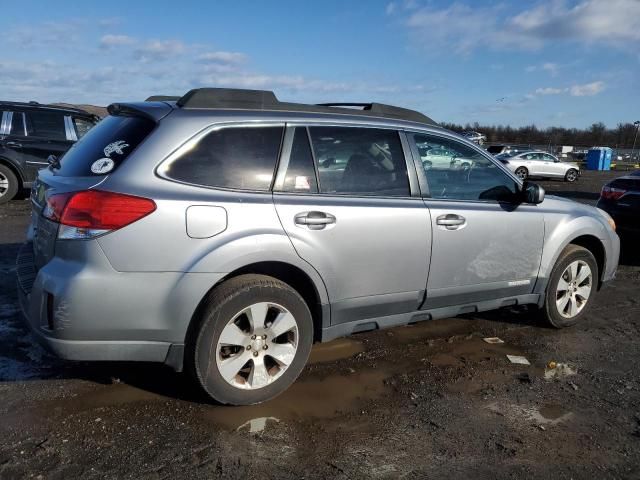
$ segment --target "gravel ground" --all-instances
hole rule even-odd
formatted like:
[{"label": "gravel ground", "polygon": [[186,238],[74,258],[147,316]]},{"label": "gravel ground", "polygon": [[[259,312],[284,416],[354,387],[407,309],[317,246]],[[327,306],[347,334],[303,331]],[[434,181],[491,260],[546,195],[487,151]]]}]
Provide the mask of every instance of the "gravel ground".
[{"label": "gravel ground", "polygon": [[[560,332],[541,325],[534,311],[510,309],[360,335],[314,347],[312,362],[291,389],[277,399],[261,406],[232,408],[211,405],[181,376],[160,365],[128,364],[81,364],[58,361],[36,345],[21,323],[16,302],[14,260],[28,220],[28,200],[17,200],[0,208],[0,478],[338,478],[626,478],[640,478],[640,351],[637,347],[640,330],[640,257],[625,238],[625,251],[616,281],[600,294],[584,323]],[[548,192],[595,204],[602,183],[616,174],[587,171],[578,183],[542,182]],[[509,364],[505,354],[526,355],[531,366]],[[481,339],[498,336],[506,343],[491,346]],[[563,364],[553,370],[544,369],[550,360]]]}]

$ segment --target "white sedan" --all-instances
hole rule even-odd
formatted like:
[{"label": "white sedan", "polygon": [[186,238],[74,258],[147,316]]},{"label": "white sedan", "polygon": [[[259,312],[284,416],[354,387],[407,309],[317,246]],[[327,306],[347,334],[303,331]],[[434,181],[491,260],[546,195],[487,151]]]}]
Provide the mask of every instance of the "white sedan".
[{"label": "white sedan", "polygon": [[497,155],[496,158],[500,161],[519,177],[523,180],[531,176],[540,177],[561,178],[568,182],[575,182],[580,175],[580,169],[578,165],[574,163],[562,162],[556,157],[548,153],[540,151],[530,151],[519,153],[506,153]]}]

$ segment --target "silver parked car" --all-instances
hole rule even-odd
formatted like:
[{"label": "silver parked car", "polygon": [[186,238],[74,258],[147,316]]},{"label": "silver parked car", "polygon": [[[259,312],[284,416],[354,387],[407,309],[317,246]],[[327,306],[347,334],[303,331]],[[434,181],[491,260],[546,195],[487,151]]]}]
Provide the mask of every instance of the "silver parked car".
[{"label": "silver parked car", "polygon": [[575,163],[562,162],[555,156],[543,151],[529,151],[520,153],[506,153],[495,156],[522,180],[532,177],[540,177],[561,178],[568,182],[575,182],[579,177],[581,172],[579,166]]},{"label": "silver parked car", "polygon": [[[117,360],[163,362],[180,371],[187,370],[212,399],[229,404],[251,404],[268,400],[286,389],[304,368],[313,343],[364,331],[530,303],[556,328],[580,322],[600,287],[615,276],[620,246],[611,217],[596,208],[545,195],[538,185],[522,181],[477,145],[440,127],[419,112],[377,104],[364,104],[362,112],[336,105],[304,105],[279,102],[272,92],[198,88],[181,97],[110,105],[109,115],[68,151],[61,161],[41,171],[32,189],[33,219],[17,262],[21,306],[36,337],[61,357],[77,360]],[[455,152],[456,158],[472,159],[469,168],[429,169],[422,162],[418,144]]]}]

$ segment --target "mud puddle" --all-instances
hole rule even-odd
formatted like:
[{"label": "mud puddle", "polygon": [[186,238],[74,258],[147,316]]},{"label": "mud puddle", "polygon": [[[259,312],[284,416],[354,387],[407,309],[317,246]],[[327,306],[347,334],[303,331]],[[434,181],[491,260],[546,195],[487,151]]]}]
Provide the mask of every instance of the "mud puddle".
[{"label": "mud puddle", "polygon": [[356,354],[364,351],[364,347],[361,342],[348,338],[341,338],[330,342],[314,345],[309,358],[309,363],[311,364],[329,362],[341,359],[349,358]]},{"label": "mud puddle", "polygon": [[325,418],[356,409],[360,402],[381,397],[386,391],[384,380],[394,373],[384,368],[369,371],[344,375],[334,375],[321,379],[310,379],[296,382],[286,391],[275,399],[260,405],[237,407],[212,406],[203,411],[203,417],[217,426],[234,430],[245,430],[256,433],[273,423],[312,418]]},{"label": "mud puddle", "polygon": [[489,410],[500,415],[503,415],[517,421],[527,420],[537,425],[556,425],[564,422],[572,418],[574,413],[557,404],[544,404],[540,406],[524,406],[513,404],[507,404],[505,405],[495,402],[486,406]]}]

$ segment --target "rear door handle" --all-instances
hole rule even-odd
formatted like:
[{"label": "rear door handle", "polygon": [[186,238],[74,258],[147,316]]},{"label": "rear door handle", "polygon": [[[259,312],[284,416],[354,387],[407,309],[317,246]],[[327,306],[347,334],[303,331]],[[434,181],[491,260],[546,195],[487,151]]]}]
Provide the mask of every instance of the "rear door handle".
[{"label": "rear door handle", "polygon": [[9,141],[5,143],[5,146],[13,148],[22,148],[22,144],[21,144],[17,142]]},{"label": "rear door handle", "polygon": [[315,211],[311,211],[309,212],[303,212],[295,215],[294,220],[295,224],[299,226],[305,226],[312,230],[319,230],[324,229],[327,225],[336,223],[336,217],[325,212]]},{"label": "rear door handle", "polygon": [[455,230],[462,226],[466,223],[466,219],[462,216],[455,214],[446,214],[436,217],[436,223],[437,225],[446,227],[447,230]]}]

